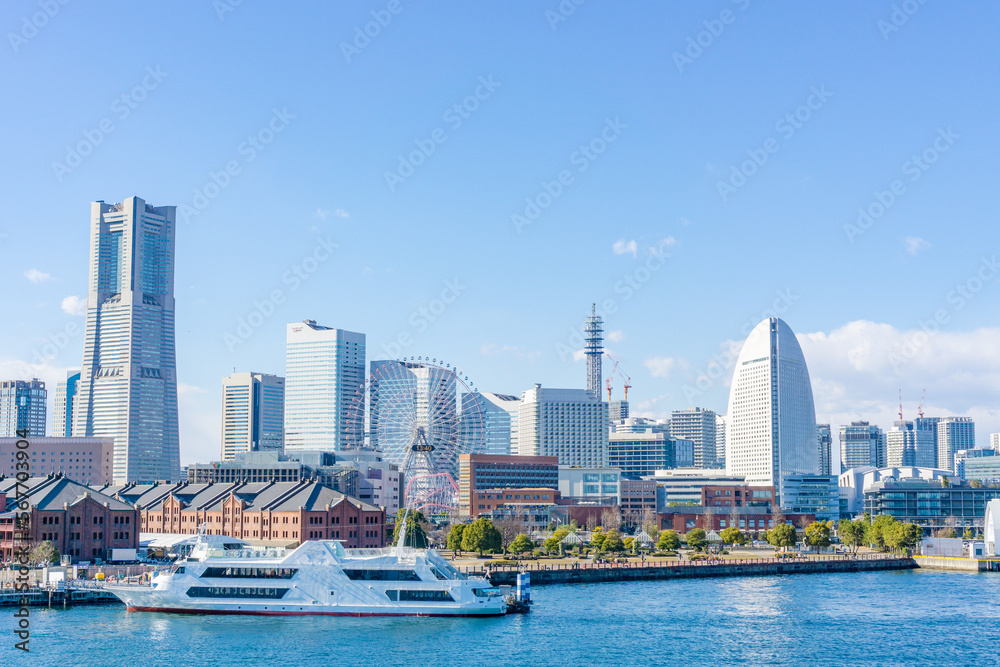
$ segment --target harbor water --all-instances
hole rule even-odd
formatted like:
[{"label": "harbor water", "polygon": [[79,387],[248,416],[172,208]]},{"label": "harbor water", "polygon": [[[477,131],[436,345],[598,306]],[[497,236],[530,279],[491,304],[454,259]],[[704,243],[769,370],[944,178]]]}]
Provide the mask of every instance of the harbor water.
[{"label": "harbor water", "polygon": [[[929,664],[974,665],[996,664],[1000,639],[1000,574],[909,570],[904,571],[709,579],[533,587],[534,609],[530,614],[487,619],[198,616],[126,612],[122,606],[80,606],[66,610],[32,608],[30,656],[14,650],[10,632],[0,652],[0,664],[108,666],[157,665],[197,666],[300,665],[645,665],[918,665]],[[12,629],[13,617],[0,621]]]}]

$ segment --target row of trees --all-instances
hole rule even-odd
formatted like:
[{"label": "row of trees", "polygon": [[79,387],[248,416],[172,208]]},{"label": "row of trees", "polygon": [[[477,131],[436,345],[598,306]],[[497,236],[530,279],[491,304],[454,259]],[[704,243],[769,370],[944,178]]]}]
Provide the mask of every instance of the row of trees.
[{"label": "row of trees", "polygon": [[896,518],[888,515],[882,515],[872,518],[866,513],[863,519],[858,520],[842,519],[838,526],[838,533],[841,543],[851,548],[853,553],[857,553],[858,547],[866,545],[882,551],[889,550],[895,552],[916,546],[922,538],[922,528],[916,524],[899,522]]}]

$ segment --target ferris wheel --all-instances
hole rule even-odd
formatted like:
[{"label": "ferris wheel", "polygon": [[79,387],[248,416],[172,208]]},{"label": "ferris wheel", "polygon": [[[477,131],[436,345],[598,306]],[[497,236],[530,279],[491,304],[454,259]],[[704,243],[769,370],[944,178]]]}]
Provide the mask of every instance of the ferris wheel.
[{"label": "ferris wheel", "polygon": [[435,358],[411,357],[403,360],[372,361],[368,380],[357,392],[348,416],[352,423],[362,423],[366,405],[368,409],[367,442],[363,433],[356,433],[350,448],[379,450],[385,460],[398,465],[405,478],[404,502],[407,507],[448,513],[458,508],[458,458],[463,453],[483,453],[485,446],[485,418],[483,404],[474,387],[460,370]]}]

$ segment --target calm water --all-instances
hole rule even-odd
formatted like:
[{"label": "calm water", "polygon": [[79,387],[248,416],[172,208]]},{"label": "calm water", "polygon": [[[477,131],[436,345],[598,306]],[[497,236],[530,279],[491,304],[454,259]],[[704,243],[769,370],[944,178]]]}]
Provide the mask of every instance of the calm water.
[{"label": "calm water", "polygon": [[1,664],[122,666],[143,665],[409,665],[726,665],[731,664],[764,665],[994,665],[1000,643],[1000,575],[907,571],[899,572],[538,587],[532,590],[536,606],[532,614],[493,619],[263,618],[127,613],[120,607],[81,607],[65,611],[32,609],[32,655],[12,657],[9,610],[0,610]]}]

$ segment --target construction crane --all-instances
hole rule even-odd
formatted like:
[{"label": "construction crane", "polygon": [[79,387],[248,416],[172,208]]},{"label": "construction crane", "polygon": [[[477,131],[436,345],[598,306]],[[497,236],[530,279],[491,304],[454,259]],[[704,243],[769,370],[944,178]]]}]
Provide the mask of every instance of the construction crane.
[{"label": "construction crane", "polygon": [[899,421],[902,422],[903,420],[902,397],[901,394],[901,389],[899,389]]},{"label": "construction crane", "polygon": [[[629,388],[631,388],[630,376],[629,376],[621,369],[618,361],[617,361],[606,352],[603,354],[614,364],[611,373],[612,378],[615,373],[616,373],[622,377],[624,381],[623,387],[625,401],[628,400],[627,396]],[[611,389],[612,391],[611,377],[608,377],[606,385],[609,397],[609,403],[611,400]]]},{"label": "construction crane", "polygon": [[919,418],[923,418],[924,414],[922,408],[925,401],[926,389],[923,390],[921,401],[917,411]]}]

